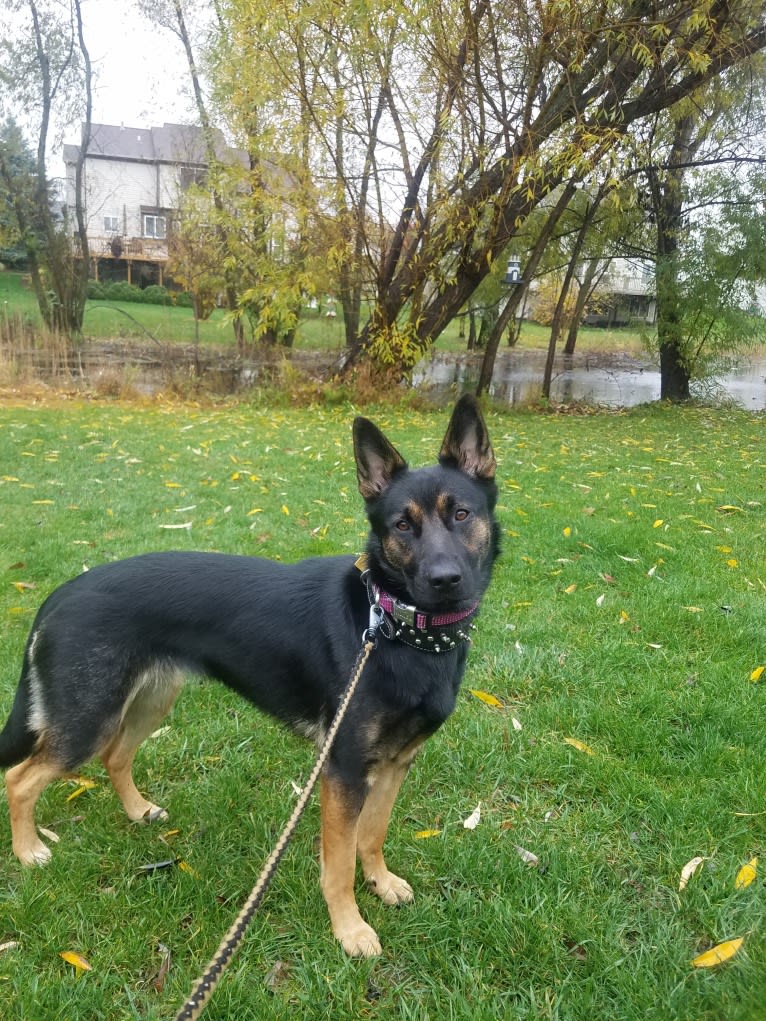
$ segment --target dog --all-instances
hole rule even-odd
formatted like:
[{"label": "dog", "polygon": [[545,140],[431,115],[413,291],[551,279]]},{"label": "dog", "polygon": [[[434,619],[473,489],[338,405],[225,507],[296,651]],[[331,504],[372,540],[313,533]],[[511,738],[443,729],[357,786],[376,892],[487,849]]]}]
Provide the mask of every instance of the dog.
[{"label": "dog", "polygon": [[133,783],[132,768],[136,750],[171,708],[186,674],[216,678],[295,731],[320,743],[331,721],[370,620],[371,604],[382,610],[379,637],[339,730],[320,782],[321,825],[320,882],[334,934],[349,955],[367,957],[382,952],[378,935],[361,917],[353,892],[357,855],[367,884],[386,904],[397,905],[413,900],[411,885],[387,869],[382,852],[393,806],[404,777],[422,744],[453,712],[470,644],[469,631],[499,551],[494,454],[477,401],[466,394],[456,403],[435,465],[412,470],[383,433],[368,419],[356,417],[353,432],[358,485],[371,527],[362,564],[350,555],[311,558],[290,565],[248,556],[195,552],[150,553],[98,566],[63,584],[48,597],[36,616],[25,649],[21,677],[8,720],[0,736],[0,767],[5,768],[13,851],[23,865],[44,865],[52,855],[35,830],[34,807],[45,786],[98,755],[131,821],[167,819],[166,812],[143,797]]}]

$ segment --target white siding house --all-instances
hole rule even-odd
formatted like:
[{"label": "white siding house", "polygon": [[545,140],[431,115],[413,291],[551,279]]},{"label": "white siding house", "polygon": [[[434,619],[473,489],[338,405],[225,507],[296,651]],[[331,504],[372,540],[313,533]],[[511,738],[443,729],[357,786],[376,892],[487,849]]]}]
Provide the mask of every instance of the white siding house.
[{"label": "white siding house", "polygon": [[[84,166],[84,186],[87,229],[94,276],[128,280],[135,283],[161,283],[168,254],[167,240],[182,191],[192,183],[204,183],[207,166],[201,128],[167,123],[160,127],[142,128],[93,124]],[[72,212],[75,204],[75,165],[80,152],[80,146],[64,145],[64,160],[66,167],[66,204]],[[242,161],[246,155],[226,146],[222,134],[216,132],[216,156],[223,161]]]}]

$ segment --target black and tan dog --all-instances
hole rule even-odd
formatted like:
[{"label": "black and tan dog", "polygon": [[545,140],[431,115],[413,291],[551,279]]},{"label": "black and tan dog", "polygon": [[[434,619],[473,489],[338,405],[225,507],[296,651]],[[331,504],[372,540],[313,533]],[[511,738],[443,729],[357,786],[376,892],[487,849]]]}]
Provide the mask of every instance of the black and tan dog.
[{"label": "black and tan dog", "polygon": [[418,748],[452,713],[466,661],[470,621],[488,584],[497,549],[495,461],[483,419],[473,398],[463,397],[455,407],[436,465],[413,471],[373,423],[361,417],[353,425],[358,480],[371,526],[363,576],[350,555],[310,559],[290,565],[244,556],[180,552],[154,553],[99,566],[60,586],[40,608],[27,643],[21,677],[9,720],[0,736],[0,767],[5,767],[14,852],[24,864],[45,864],[51,853],[37,835],[33,810],[45,785],[99,755],[131,820],[165,817],[165,813],[138,793],[131,775],[135,750],[170,709],[186,673],[214,677],[298,732],[319,740],[329,725],[369,620],[370,603],[375,600],[384,610],[383,632],[340,729],[321,783],[321,884],[335,935],[349,954],[366,956],[380,953],[379,937],[360,915],[353,892],[357,854],[369,887],[388,905],[412,900],[411,886],[386,868],[382,850],[395,797]]}]

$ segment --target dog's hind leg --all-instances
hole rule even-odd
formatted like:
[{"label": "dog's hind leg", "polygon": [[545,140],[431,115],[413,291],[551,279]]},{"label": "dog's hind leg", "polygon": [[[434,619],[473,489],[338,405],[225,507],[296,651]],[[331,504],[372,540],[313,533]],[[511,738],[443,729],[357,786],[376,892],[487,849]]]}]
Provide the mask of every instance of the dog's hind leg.
[{"label": "dog's hind leg", "polygon": [[133,821],[150,821],[168,818],[167,812],[142,796],[135,785],[132,773],[134,759],[138,746],[153,732],[170,709],[183,683],[181,675],[156,672],[141,679],[123,711],[118,730],[100,752],[100,756],[115,789],[129,818]]},{"label": "dog's hind leg", "polygon": [[387,867],[383,855],[383,848],[393,807],[405,777],[422,741],[418,741],[395,758],[376,767],[371,787],[364,804],[359,820],[357,832],[357,849],[366,881],[373,892],[386,904],[396,905],[412,901],[414,897],[412,888],[405,880],[391,872]]},{"label": "dog's hind leg", "polygon": [[13,852],[23,865],[44,865],[51,859],[51,851],[38,837],[34,816],[37,799],[48,784],[66,773],[66,769],[56,762],[43,748],[7,771],[6,781],[12,837]]},{"label": "dog's hind leg", "polygon": [[354,895],[357,831],[360,797],[326,772],[321,778],[321,888],[327,905],[334,934],[349,955],[359,957],[374,956],[381,953],[381,946],[376,932],[361,917]]}]

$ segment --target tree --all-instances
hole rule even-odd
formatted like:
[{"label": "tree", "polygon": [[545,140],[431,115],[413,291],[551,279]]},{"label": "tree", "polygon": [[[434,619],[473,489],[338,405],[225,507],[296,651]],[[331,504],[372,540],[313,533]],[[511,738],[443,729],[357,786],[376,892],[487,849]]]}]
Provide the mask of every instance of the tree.
[{"label": "tree", "polygon": [[[6,120],[13,111],[24,111],[25,117],[36,125],[36,152],[30,174],[14,174],[12,150],[0,144],[0,176],[13,209],[18,233],[26,250],[32,284],[44,322],[49,328],[74,335],[81,332],[88,277],[88,248],[83,195],[83,166],[89,140],[92,100],[90,59],[84,39],[80,0],[16,0],[9,6],[14,19],[2,52],[0,113]],[[52,207],[46,160],[47,150],[52,141],[52,123],[55,116],[64,124],[78,117],[83,121],[83,137],[75,172],[75,225],[69,223],[67,212],[60,219]]]},{"label": "tree", "polygon": [[340,274],[348,273],[349,328],[355,329],[354,288],[372,287],[370,317],[359,325],[344,360],[349,367],[362,357],[404,374],[469,299],[537,207],[560,186],[586,178],[606,156],[619,152],[631,125],[673,105],[766,44],[766,21],[761,0],[669,1],[660,8],[650,1],[484,0],[337,5],[326,0],[294,0],[278,5],[242,0],[218,0],[221,54],[214,73],[227,81],[226,106],[244,126],[248,109],[258,108],[260,140],[266,122],[277,150],[298,152],[313,180],[327,185],[303,196],[305,217],[333,224],[327,233]]},{"label": "tree", "polygon": [[[742,290],[736,281],[747,268],[746,260],[714,257],[705,238],[717,233],[708,211],[719,209],[719,222],[727,222],[732,209],[753,203],[742,196],[748,166],[762,163],[762,141],[757,137],[765,122],[766,91],[763,87],[764,56],[758,54],[745,69],[736,68],[690,95],[658,118],[651,128],[644,151],[650,154],[644,171],[648,185],[648,208],[656,236],[657,319],[662,398],[681,402],[690,396],[690,384],[709,362],[707,354],[721,356],[725,337],[733,352],[739,345],[736,333],[728,329],[706,329],[704,341],[694,334],[692,322],[699,323],[698,315],[687,316],[689,296],[710,314],[713,295],[720,302],[720,325],[736,316],[730,300]],[[724,251],[728,248],[725,237],[718,236]],[[722,164],[728,168],[724,175],[716,171]],[[716,263],[715,277],[706,267]],[[742,338],[751,334],[745,329]]]}]

